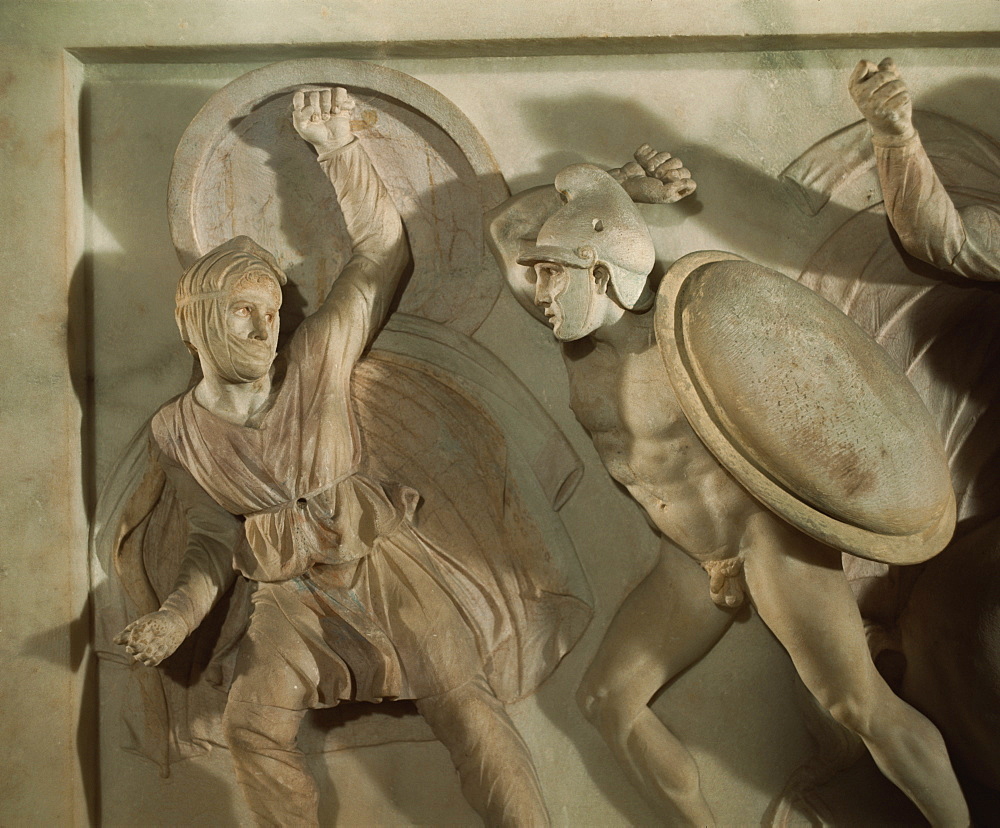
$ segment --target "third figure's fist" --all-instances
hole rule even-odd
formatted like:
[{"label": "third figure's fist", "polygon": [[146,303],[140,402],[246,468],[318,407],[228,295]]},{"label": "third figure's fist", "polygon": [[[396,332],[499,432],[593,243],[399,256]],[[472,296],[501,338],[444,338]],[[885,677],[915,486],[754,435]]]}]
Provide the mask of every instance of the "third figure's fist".
[{"label": "third figure's fist", "polygon": [[907,139],[915,133],[912,124],[912,101],[908,90],[892,58],[886,57],[877,66],[869,60],[861,60],[852,73],[849,82],[849,91],[860,111],[871,126],[873,132],[876,136],[894,139]]},{"label": "third figure's fist", "polygon": [[627,163],[621,169],[609,171],[619,182],[633,200],[640,203],[673,203],[693,193],[696,187],[689,170],[685,168],[681,160],[664,151],[659,153],[648,144],[644,144],[635,151],[634,161]]}]

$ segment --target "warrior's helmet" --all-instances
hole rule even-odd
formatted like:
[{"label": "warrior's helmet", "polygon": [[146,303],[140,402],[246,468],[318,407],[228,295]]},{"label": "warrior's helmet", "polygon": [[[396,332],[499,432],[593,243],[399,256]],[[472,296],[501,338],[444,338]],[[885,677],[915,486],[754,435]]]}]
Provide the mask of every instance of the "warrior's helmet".
[{"label": "warrior's helmet", "polygon": [[654,246],[647,227],[634,203],[618,182],[608,173],[591,164],[575,164],[565,168],[556,176],[554,185],[565,202],[541,227],[534,248],[518,258],[517,263],[530,266],[542,262],[552,262],[571,267],[589,269],[599,263],[606,266],[610,274],[609,294],[621,307],[631,310],[645,310],[653,295],[643,290],[655,261]]}]

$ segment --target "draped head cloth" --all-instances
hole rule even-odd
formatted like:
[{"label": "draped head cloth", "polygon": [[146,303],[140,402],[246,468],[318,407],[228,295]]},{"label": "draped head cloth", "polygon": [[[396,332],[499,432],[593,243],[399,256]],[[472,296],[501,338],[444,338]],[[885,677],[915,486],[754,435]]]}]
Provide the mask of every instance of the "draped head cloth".
[{"label": "draped head cloth", "polygon": [[284,285],[288,280],[272,255],[247,236],[238,236],[220,245],[194,262],[183,274],[178,284],[176,295],[175,318],[182,340],[198,347],[208,348],[224,373],[235,379],[249,379],[239,374],[239,354],[233,354],[233,349],[260,349],[259,343],[234,343],[227,333],[224,318],[224,306],[230,292],[238,280],[249,273],[262,273],[273,277],[279,285]]}]

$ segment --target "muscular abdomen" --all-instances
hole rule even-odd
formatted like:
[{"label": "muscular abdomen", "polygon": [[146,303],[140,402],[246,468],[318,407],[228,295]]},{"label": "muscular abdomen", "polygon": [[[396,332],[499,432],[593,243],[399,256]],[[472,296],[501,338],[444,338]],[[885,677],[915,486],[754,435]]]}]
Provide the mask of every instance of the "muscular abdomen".
[{"label": "muscular abdomen", "polygon": [[571,402],[575,415],[590,435],[606,469],[642,505],[654,526],[698,560],[722,559],[737,553],[748,517],[764,509],[718,463],[692,429],[676,401],[655,345],[643,353],[622,355],[599,352],[570,364]]}]

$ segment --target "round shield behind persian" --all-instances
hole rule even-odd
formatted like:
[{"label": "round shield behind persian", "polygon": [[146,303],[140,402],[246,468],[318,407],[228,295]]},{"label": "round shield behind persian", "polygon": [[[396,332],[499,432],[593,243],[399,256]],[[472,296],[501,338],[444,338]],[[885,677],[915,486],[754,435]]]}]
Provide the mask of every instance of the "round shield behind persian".
[{"label": "round shield behind persian", "polygon": [[923,403],[901,370],[858,325],[822,297],[786,276],[730,254],[710,252],[683,257],[668,272],[660,286],[656,309],[656,334],[677,398],[696,432],[722,464],[759,500],[792,524],[820,540],[860,556],[891,563],[915,563],[942,550],[954,530],[955,502],[942,441]]},{"label": "round shield behind persian", "polygon": [[501,288],[491,260],[485,260],[482,214],[510,195],[485,141],[457,108],[435,90],[402,73],[370,64],[332,58],[282,62],[245,74],[214,94],[187,128],[178,147],[170,180],[169,211],[172,237],[183,265],[236,235],[247,235],[274,254],[288,277],[282,327],[286,331],[319,306],[351,251],[337,199],[308,145],[297,136],[290,122],[293,91],[304,86],[345,86],[357,102],[351,126],[379,172],[403,218],[413,255],[413,273],[400,300],[400,309],[471,334],[489,313]]}]

